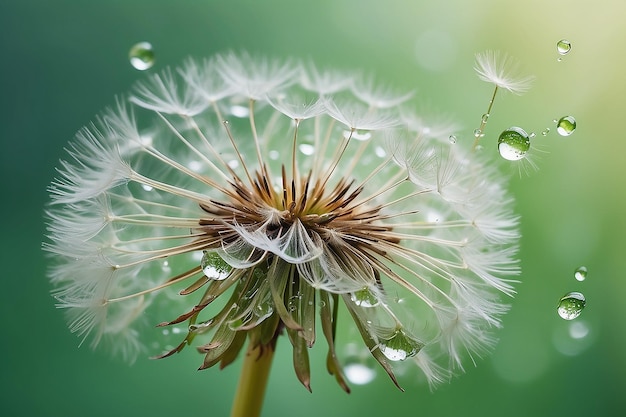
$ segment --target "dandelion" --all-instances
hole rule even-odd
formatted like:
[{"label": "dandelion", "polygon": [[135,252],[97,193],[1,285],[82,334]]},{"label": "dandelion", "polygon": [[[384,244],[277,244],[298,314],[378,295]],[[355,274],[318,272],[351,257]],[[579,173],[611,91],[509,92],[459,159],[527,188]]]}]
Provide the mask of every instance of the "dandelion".
[{"label": "dandelion", "polygon": [[509,91],[514,94],[521,95],[529,90],[534,80],[534,76],[522,76],[518,75],[519,69],[519,63],[513,58],[507,55],[497,52],[488,50],[475,55],[476,62],[474,68],[479,78],[484,81],[494,85],[494,90],[487,111],[483,114],[479,128],[475,129],[474,133],[475,139],[473,147],[475,150],[480,139],[484,135],[485,127],[489,118],[497,92],[500,88]]},{"label": "dandelion", "polygon": [[[513,295],[513,278],[518,272],[516,253],[518,218],[513,214],[505,180],[483,157],[448,141],[450,126],[426,130],[423,118],[398,105],[410,96],[391,96],[388,89],[378,90],[368,82],[339,82],[337,73],[321,71],[311,66],[228,53],[200,63],[190,60],[178,71],[168,70],[138,85],[128,100],[121,99],[76,136],[50,187],[47,250],[53,258],[49,272],[58,306],[67,310],[70,329],[93,346],[106,341],[129,360],[148,348],[140,344],[152,316],[161,329],[186,327],[178,345],[155,353],[161,359],[192,345],[204,356],[199,369],[229,365],[245,350],[244,366],[232,415],[258,415],[275,345],[284,334],[292,346],[296,377],[310,390],[309,350],[321,336],[328,344],[327,369],[347,392],[337,334],[337,320],[350,316],[366,347],[396,385],[395,365],[413,362],[432,385],[446,380],[468,360],[482,356],[494,342],[490,329],[500,326],[500,317],[508,308],[499,295]],[[367,85],[367,92],[353,91],[359,85]]]}]

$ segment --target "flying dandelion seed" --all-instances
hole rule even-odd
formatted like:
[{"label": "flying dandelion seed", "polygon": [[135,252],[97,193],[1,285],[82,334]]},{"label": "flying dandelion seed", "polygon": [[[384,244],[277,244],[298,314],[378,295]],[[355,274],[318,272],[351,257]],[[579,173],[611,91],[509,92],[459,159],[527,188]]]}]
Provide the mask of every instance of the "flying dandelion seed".
[{"label": "flying dandelion seed", "polygon": [[[293,361],[298,379],[310,390],[309,350],[321,335],[329,344],[328,369],[343,389],[348,390],[335,340],[339,303],[343,303],[371,354],[397,385],[392,362],[414,362],[432,385],[447,379],[464,361],[485,354],[494,340],[490,332],[507,308],[500,295],[513,295],[512,279],[517,273],[518,218],[513,212],[505,177],[461,143],[452,144],[446,126],[424,129],[419,117],[398,108],[410,95],[391,95],[391,90],[306,64],[228,53],[200,62],[191,60],[176,71],[165,71],[137,85],[128,100],[120,99],[91,125],[79,131],[49,188],[52,201],[47,211],[49,240],[44,246],[53,259],[49,272],[58,306],[67,310],[70,330],[95,346],[106,340],[123,356],[133,359],[142,348],[140,341],[146,332],[163,332],[146,326],[144,311],[150,308],[162,327],[187,324],[179,345],[158,356],[163,358],[194,344],[204,356],[200,369],[231,364],[248,342],[248,350],[271,351],[283,333],[293,346]],[[480,59],[479,75],[514,93],[525,89],[527,82],[502,75],[490,54]]]}]

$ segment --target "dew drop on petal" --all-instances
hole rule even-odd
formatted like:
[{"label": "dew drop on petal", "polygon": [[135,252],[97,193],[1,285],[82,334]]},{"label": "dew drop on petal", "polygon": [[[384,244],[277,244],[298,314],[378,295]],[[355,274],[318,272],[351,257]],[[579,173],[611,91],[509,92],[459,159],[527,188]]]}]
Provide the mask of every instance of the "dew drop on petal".
[{"label": "dew drop on petal", "polygon": [[562,136],[568,136],[572,134],[576,128],[576,119],[572,116],[564,116],[558,120],[557,125],[557,132]]},{"label": "dew drop on petal", "polygon": [[574,275],[576,280],[579,281],[583,281],[586,279],[587,273],[587,268],[584,266],[579,266],[575,271]]},{"label": "dew drop on petal", "polygon": [[530,148],[530,139],[527,133],[523,129],[514,126],[503,131],[500,135],[498,141],[498,151],[503,158],[512,161],[522,160],[527,154]]},{"label": "dew drop on petal", "polygon": [[216,253],[212,251],[204,251],[200,264],[203,272],[207,278],[215,280],[223,280],[227,278],[229,274],[231,267]]},{"label": "dew drop on petal", "polygon": [[402,361],[409,357],[415,356],[419,351],[423,345],[417,340],[406,333],[401,327],[395,330],[392,336],[386,339],[380,338],[379,341],[379,349],[390,361]]},{"label": "dew drop on petal", "polygon": [[570,41],[569,41],[565,39],[562,39],[557,42],[557,52],[561,55],[565,55],[570,52],[572,46],[571,45]]},{"label": "dew drop on petal", "polygon": [[560,317],[566,320],[572,320],[578,317],[581,313],[585,306],[586,302],[585,298],[583,294],[579,292],[569,292],[560,299],[558,304],[557,311]]},{"label": "dew drop on petal", "polygon": [[141,71],[146,70],[150,68],[154,65],[155,60],[155,56],[152,45],[148,42],[139,42],[131,47],[129,54],[129,59],[132,66],[136,69]]}]

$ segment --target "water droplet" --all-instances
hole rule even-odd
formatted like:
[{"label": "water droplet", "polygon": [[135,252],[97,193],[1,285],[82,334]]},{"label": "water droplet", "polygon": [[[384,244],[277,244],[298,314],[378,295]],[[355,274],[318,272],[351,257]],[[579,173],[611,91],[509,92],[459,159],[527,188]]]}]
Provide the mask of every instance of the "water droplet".
[{"label": "water droplet", "polygon": [[362,289],[355,292],[351,293],[351,300],[358,306],[367,308],[376,306],[380,304],[378,297],[367,288]]},{"label": "water droplet", "polygon": [[450,135],[449,137],[449,141],[451,144],[455,144],[457,141],[457,137],[454,135]]},{"label": "water droplet", "polygon": [[207,278],[215,280],[223,280],[227,278],[231,269],[230,265],[227,264],[216,252],[212,251],[204,251],[200,264],[204,274]]},{"label": "water droplet", "polygon": [[249,116],[249,108],[244,106],[238,105],[232,105],[230,109],[230,113],[235,117],[240,118],[244,118]]},{"label": "water droplet", "polygon": [[474,137],[479,138],[484,136],[484,134],[481,129],[477,129],[479,128],[475,129],[473,133],[474,135]]},{"label": "water droplet", "polygon": [[557,132],[562,136],[568,136],[572,134],[576,128],[576,119],[572,116],[564,116],[558,120],[557,125]]},{"label": "water droplet", "polygon": [[558,306],[557,311],[560,317],[566,320],[572,320],[576,318],[580,315],[586,304],[585,298],[583,294],[579,292],[569,292],[560,299]]},{"label": "water droplet", "polygon": [[136,69],[141,71],[146,70],[150,68],[154,65],[155,60],[155,56],[152,45],[148,42],[139,42],[131,47],[129,54],[129,59],[132,66]]},{"label": "water droplet", "polygon": [[584,266],[579,266],[575,271],[574,275],[576,280],[579,281],[583,281],[586,279],[587,273],[587,268]]},{"label": "water droplet", "polygon": [[268,300],[257,305],[254,310],[254,314],[261,319],[264,319],[268,317],[272,314],[273,314],[274,310],[272,302]]},{"label": "water droplet", "polygon": [[498,141],[498,151],[503,158],[512,161],[520,160],[524,158],[530,148],[530,140],[527,133],[523,129],[514,126],[503,131],[500,135]]},{"label": "water droplet", "polygon": [[550,128],[547,128],[545,129],[541,132],[542,136],[547,136],[549,134],[550,130]]},{"label": "water droplet", "polygon": [[486,113],[482,115],[481,120],[482,123],[487,123],[490,115],[489,113]]},{"label": "water droplet", "polygon": [[379,346],[380,351],[391,361],[402,361],[417,354],[423,345],[423,344],[418,341],[414,338],[406,333],[403,328],[397,328],[391,337],[386,340],[380,339]]},{"label": "water droplet", "polygon": [[532,132],[529,134],[529,138],[531,139],[535,137],[536,137],[536,133]]},{"label": "water droplet", "polygon": [[374,369],[369,367],[365,364],[360,362],[356,362],[346,363],[343,370],[347,379],[352,383],[358,385],[362,385],[370,383],[375,377],[376,373]]},{"label": "water droplet", "polygon": [[304,154],[305,155],[310,156],[314,154],[315,153],[315,149],[313,145],[307,144],[300,144],[299,147],[300,152]]},{"label": "water droplet", "polygon": [[562,39],[557,42],[557,52],[561,55],[565,55],[570,52],[571,48],[571,42],[565,39]]}]

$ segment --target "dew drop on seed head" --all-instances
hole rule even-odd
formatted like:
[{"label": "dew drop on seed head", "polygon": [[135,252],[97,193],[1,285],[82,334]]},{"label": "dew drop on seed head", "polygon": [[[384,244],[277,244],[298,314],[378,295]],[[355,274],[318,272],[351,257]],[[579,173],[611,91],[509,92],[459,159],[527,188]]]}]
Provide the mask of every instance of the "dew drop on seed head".
[{"label": "dew drop on seed head", "polygon": [[587,273],[587,268],[584,266],[579,266],[575,271],[574,275],[576,280],[579,281],[583,281],[586,279]]},{"label": "dew drop on seed head", "polygon": [[513,126],[503,131],[500,135],[498,141],[498,151],[503,158],[511,161],[522,160],[526,155],[530,148],[530,139],[527,133],[521,128]]},{"label": "dew drop on seed head", "polygon": [[557,125],[557,132],[562,136],[568,136],[572,134],[576,128],[576,119],[572,116],[564,116],[558,120]]},{"label": "dew drop on seed head", "polygon": [[200,264],[203,272],[207,278],[220,281],[225,279],[228,277],[230,270],[230,266],[216,253],[212,251],[204,251]]},{"label": "dew drop on seed head", "polygon": [[377,296],[373,293],[367,288],[362,289],[351,293],[351,300],[358,306],[367,308],[371,307],[375,307],[379,305],[380,301]]},{"label": "dew drop on seed head", "polygon": [[129,59],[132,66],[136,69],[141,71],[146,70],[150,68],[154,65],[155,61],[155,56],[154,51],[152,45],[148,42],[139,42],[131,47],[129,54]]},{"label": "dew drop on seed head", "polygon": [[566,320],[572,320],[578,317],[581,313],[585,306],[586,302],[585,298],[583,294],[579,292],[569,292],[560,299],[558,304],[557,311],[560,317]]},{"label": "dew drop on seed head", "polygon": [[557,42],[557,52],[561,55],[565,55],[570,52],[571,48],[571,44],[568,40],[564,39],[562,39]]},{"label": "dew drop on seed head", "polygon": [[419,351],[423,345],[418,341],[409,335],[401,328],[399,328],[394,332],[392,336],[386,339],[379,338],[379,349],[390,361],[402,361],[409,357],[415,356]]}]

